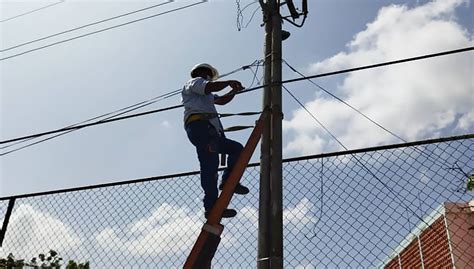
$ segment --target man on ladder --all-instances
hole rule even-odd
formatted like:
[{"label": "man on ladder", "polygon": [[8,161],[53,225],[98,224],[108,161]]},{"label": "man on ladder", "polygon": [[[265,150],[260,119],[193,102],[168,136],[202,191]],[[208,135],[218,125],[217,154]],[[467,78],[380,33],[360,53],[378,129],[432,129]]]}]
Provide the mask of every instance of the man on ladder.
[{"label": "man on ladder", "polygon": [[[219,77],[217,69],[208,64],[203,63],[193,67],[191,71],[191,78],[184,86],[182,92],[182,102],[185,108],[184,115],[185,130],[190,141],[196,148],[197,153],[200,164],[200,169],[201,185],[204,191],[204,199],[205,217],[207,218],[218,197],[217,183],[218,179],[219,153],[228,155],[227,165],[222,177],[222,182],[218,188],[222,190],[223,186],[240,154],[243,148],[241,144],[225,137],[222,125],[218,116],[215,104],[224,105],[228,103],[233,99],[235,94],[244,88],[240,82],[235,80],[221,81],[214,81]],[[237,194],[245,194],[249,193],[249,189],[239,183],[233,191]],[[225,209],[223,213],[222,217],[227,218],[233,217],[238,213],[233,209]],[[212,94],[224,89],[229,86],[233,89],[223,96]]]}]

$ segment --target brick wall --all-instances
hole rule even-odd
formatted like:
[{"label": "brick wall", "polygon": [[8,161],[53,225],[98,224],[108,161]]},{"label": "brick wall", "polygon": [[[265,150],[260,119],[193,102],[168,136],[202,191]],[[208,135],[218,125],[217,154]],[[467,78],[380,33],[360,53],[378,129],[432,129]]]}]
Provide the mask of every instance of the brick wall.
[{"label": "brick wall", "polygon": [[397,249],[398,253],[393,253],[394,257],[383,267],[388,269],[403,268],[422,268],[423,264],[425,269],[436,268],[454,268],[453,263],[458,268],[473,268],[474,260],[474,199],[467,204],[447,202],[442,205],[444,210],[435,210],[429,219],[424,223],[431,223],[429,227],[422,229],[419,225],[412,234],[413,238],[410,242],[409,239],[403,241]]},{"label": "brick wall", "polygon": [[400,253],[400,257],[402,268],[422,268],[421,259],[419,248],[418,239],[416,238]]},{"label": "brick wall", "polygon": [[398,256],[395,257],[383,268],[388,269],[399,269],[399,263]]},{"label": "brick wall", "polygon": [[[415,237],[413,241],[404,249],[400,252],[400,261],[402,268],[422,268],[422,261],[419,248],[419,244],[421,244],[424,266],[426,268],[452,268],[452,261],[444,219],[444,216],[440,216],[432,225],[421,233],[419,237]],[[398,257],[397,255],[383,268],[390,269],[400,268]]]},{"label": "brick wall", "polygon": [[431,226],[423,231],[419,237],[421,242],[421,246],[425,268],[452,268],[452,261],[451,256],[445,223],[444,216],[440,216]]},{"label": "brick wall", "polygon": [[474,260],[474,229],[470,227],[474,227],[474,201],[472,201],[473,207],[464,204],[448,203],[445,205],[446,209],[446,220],[449,232],[451,245],[455,266],[458,268],[473,268]]}]

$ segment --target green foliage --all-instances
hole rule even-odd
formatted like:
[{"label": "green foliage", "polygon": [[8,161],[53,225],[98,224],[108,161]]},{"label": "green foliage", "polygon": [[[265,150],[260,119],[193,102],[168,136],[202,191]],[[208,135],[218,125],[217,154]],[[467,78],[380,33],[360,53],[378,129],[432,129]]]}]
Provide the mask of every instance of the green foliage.
[{"label": "green foliage", "polygon": [[472,174],[468,177],[467,186],[467,190],[469,191],[473,191],[474,189],[474,174]]},{"label": "green foliage", "polygon": [[66,269],[90,269],[89,264],[89,262],[87,262],[83,264],[82,263],[78,264],[75,262],[71,260],[70,260],[66,266]]},{"label": "green foliage", "polygon": [[[0,269],[26,269],[30,268],[39,269],[61,269],[63,259],[59,255],[56,251],[50,250],[46,255],[42,253],[38,254],[38,256],[31,259],[30,262],[27,262],[23,259],[17,260],[11,252],[6,258],[0,258]],[[73,260],[69,260],[65,268],[68,269],[90,269],[89,262],[81,263],[77,263]]]},{"label": "green foliage", "polygon": [[7,257],[8,258],[0,258],[0,269],[19,269],[24,267],[25,265],[25,264],[24,260],[17,260],[11,252]]}]

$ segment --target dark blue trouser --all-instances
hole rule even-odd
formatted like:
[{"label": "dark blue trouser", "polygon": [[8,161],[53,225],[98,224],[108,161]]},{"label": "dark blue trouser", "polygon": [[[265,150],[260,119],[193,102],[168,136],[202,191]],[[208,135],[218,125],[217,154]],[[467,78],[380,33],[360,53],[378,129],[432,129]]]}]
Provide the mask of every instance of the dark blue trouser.
[{"label": "dark blue trouser", "polygon": [[217,183],[218,179],[219,153],[223,153],[228,155],[227,162],[227,167],[224,171],[222,178],[223,182],[227,179],[243,148],[241,144],[235,141],[228,139],[223,135],[219,136],[214,127],[207,121],[194,121],[186,126],[186,131],[189,139],[196,148],[197,153],[200,164],[201,185],[204,190],[204,207],[206,211],[210,211],[218,197]]}]

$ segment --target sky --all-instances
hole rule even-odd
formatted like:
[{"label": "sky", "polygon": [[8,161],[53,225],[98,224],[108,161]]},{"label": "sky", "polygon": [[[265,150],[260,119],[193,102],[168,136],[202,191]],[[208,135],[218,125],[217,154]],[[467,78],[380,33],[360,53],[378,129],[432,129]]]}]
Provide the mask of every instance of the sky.
[{"label": "sky", "polygon": [[[237,11],[235,2],[214,0],[192,7],[1,61],[1,140],[62,127],[181,88],[189,77],[189,70],[196,63],[205,62],[214,64],[223,74],[261,58],[263,51],[263,31],[259,10],[247,27],[238,32],[236,24]],[[310,14],[303,28],[295,28],[285,22],[283,28],[291,32],[291,37],[283,43],[283,58],[306,75],[472,46],[473,14],[470,1],[309,1]],[[196,155],[182,128],[182,110],[167,112],[80,130],[38,145],[1,157],[0,195],[4,196],[196,170],[198,166]],[[474,124],[473,103],[472,52],[435,59],[320,79],[316,82],[352,105],[385,127],[408,141],[450,135],[472,133]],[[6,48],[54,33],[159,3],[155,1],[89,1],[71,0],[1,23],[1,47]],[[401,142],[307,82],[286,85],[348,149]],[[284,158],[343,149],[301,109],[288,94],[284,94]],[[4,57],[43,45],[193,3],[189,1],[177,1],[153,9],[1,53]],[[261,91],[255,91],[238,97],[230,104],[218,109],[222,112],[257,111],[261,109]],[[1,15],[3,20],[55,2],[49,1],[1,1]],[[255,118],[235,118],[223,121],[226,126],[252,124]],[[252,72],[244,71],[231,76],[248,86],[252,80]],[[146,108],[153,109],[181,103],[177,96]],[[228,136],[243,143],[251,131],[242,131]],[[245,23],[258,6],[256,2],[243,12]],[[284,78],[299,77],[288,68],[284,68]],[[252,161],[259,161],[256,153]],[[242,5],[252,1],[242,1]]]},{"label": "sky", "polygon": [[[197,63],[205,62],[215,65],[222,74],[253,62],[263,56],[263,30],[259,11],[247,27],[238,32],[236,24],[237,10],[234,1],[215,0],[182,10],[50,47],[0,62],[1,107],[0,140],[63,127],[179,88],[189,79],[190,68]],[[8,235],[27,236],[31,241],[59,243],[70,247],[65,253],[80,253],[86,259],[93,257],[97,248],[113,260],[116,253],[147,256],[150,249],[180,254],[201,225],[200,193],[195,191],[196,177],[186,178],[195,184],[185,184],[179,180],[143,184],[19,200],[11,222],[11,231],[24,231]],[[309,1],[309,16],[303,28],[299,29],[285,23],[283,28],[292,34],[283,44],[283,58],[303,74],[313,74],[472,46],[473,14],[471,1],[448,0],[430,1],[326,1]],[[0,196],[43,191],[197,170],[198,164],[194,149],[187,139],[182,125],[182,109],[88,128],[0,157]],[[315,80],[318,84],[358,109],[386,128],[408,141],[445,136],[474,133],[473,55],[469,52],[460,54]],[[288,192],[285,196],[285,229],[320,228],[323,243],[335,236],[340,240],[329,251],[335,257],[346,248],[339,243],[374,239],[380,255],[373,260],[382,259],[389,249],[382,237],[369,238],[361,231],[351,234],[334,234],[333,227],[344,227],[352,222],[369,223],[375,219],[383,232],[403,223],[398,236],[402,239],[418,221],[414,216],[406,222],[396,222],[405,216],[396,210],[386,218],[394,222],[379,223],[385,205],[392,209],[399,207],[372,178],[359,175],[353,186],[337,175],[342,166],[351,171],[350,161],[343,157],[332,160],[340,165],[328,169],[326,219],[319,222],[316,207],[320,197]],[[67,0],[45,9],[6,21],[5,20],[56,2],[52,1],[1,1],[0,45],[2,49],[51,34],[159,3],[155,1],[97,1]],[[401,142],[309,83],[303,81],[286,85],[324,125],[349,149]],[[284,158],[335,151],[343,149],[287,94],[283,93]],[[399,181],[389,182],[395,190],[405,193],[409,201],[421,200],[423,213],[428,213],[446,197],[468,199],[451,191],[447,172],[438,175],[417,166],[413,178],[399,176]],[[232,242],[238,239],[232,231],[248,231],[240,239],[255,244],[257,192],[235,202],[240,212],[235,222],[229,225],[222,247],[228,251],[251,256],[255,252],[246,252]],[[140,13],[2,53],[2,58],[33,48],[193,3],[182,0]],[[217,108],[222,112],[257,111],[261,109],[261,91],[237,96],[228,106]],[[318,185],[312,179],[287,173],[284,189],[312,183],[308,194],[317,193]],[[224,119],[224,126],[253,124],[254,117]],[[230,76],[250,86],[253,76],[252,71],[243,71]],[[173,234],[174,241],[163,249],[155,243],[162,233]],[[252,167],[244,179],[255,188],[258,184],[258,171]],[[351,216],[350,210],[373,206],[371,199],[379,202],[373,210],[359,216]],[[10,240],[9,249],[36,252],[18,240]],[[146,108],[153,109],[181,103],[178,96]],[[249,135],[249,130],[227,135],[243,143]],[[244,26],[258,6],[257,2],[244,11]],[[306,241],[300,231],[291,241],[306,243],[316,249],[320,246]],[[382,189],[373,196],[352,196],[367,191],[367,187]],[[100,208],[100,213],[78,210],[69,215],[78,203],[85,208]],[[284,79],[299,77],[290,68],[283,68]],[[310,161],[308,165],[314,177],[319,174],[319,166]],[[296,268],[313,268],[309,260],[292,266]],[[422,189],[418,197],[403,188]],[[472,159],[463,155],[466,166],[472,167]],[[180,199],[182,193],[191,194],[188,200]],[[430,198],[433,189],[442,196]],[[400,240],[392,239],[391,244],[395,247]],[[90,226],[79,225],[85,218]],[[340,195],[347,203],[337,203]],[[338,217],[331,220],[331,209]],[[176,229],[184,223],[188,229]],[[251,160],[259,161],[257,152]],[[252,1],[241,1],[242,6]]]}]

